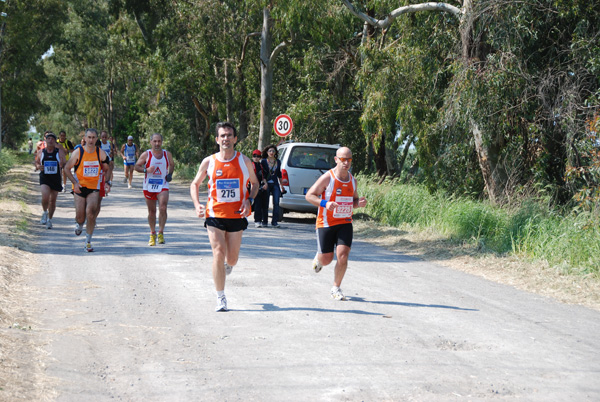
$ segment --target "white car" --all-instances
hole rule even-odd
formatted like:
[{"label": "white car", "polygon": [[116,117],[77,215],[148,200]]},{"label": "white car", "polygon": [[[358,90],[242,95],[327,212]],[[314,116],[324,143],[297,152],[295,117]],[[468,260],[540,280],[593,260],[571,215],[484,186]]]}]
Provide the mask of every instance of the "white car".
[{"label": "white car", "polygon": [[312,143],[303,143],[287,142],[278,146],[279,158],[281,160],[282,184],[287,193],[283,195],[280,201],[280,209],[279,218],[282,219],[284,213],[292,211],[297,212],[309,212],[316,213],[318,208],[306,201],[305,196],[308,190],[322,174],[336,165],[334,158],[340,145],[336,145]]}]

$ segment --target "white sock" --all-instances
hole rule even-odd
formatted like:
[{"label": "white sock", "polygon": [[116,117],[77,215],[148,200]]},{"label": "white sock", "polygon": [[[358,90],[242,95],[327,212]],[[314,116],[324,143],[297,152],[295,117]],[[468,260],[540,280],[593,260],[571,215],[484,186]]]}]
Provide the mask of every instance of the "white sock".
[{"label": "white sock", "polygon": [[340,288],[336,286],[333,286],[331,290],[332,294],[333,293],[337,292]]},{"label": "white sock", "polygon": [[217,294],[218,298],[219,298],[225,295],[224,292],[224,290],[220,291],[217,291]]}]

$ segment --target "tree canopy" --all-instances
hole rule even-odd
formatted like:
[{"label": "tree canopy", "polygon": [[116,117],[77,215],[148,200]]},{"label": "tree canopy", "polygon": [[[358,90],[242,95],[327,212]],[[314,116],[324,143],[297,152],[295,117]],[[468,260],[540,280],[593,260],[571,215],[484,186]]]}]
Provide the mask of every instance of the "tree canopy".
[{"label": "tree canopy", "polygon": [[[31,119],[39,130],[66,130],[72,139],[91,126],[109,131],[121,144],[129,134],[142,145],[154,131],[162,133],[178,164],[195,164],[214,149],[214,125],[226,119],[239,126],[240,149],[246,152],[279,139],[272,133],[272,119],[283,112],[295,119],[292,140],[350,145],[355,155],[354,170],[422,182],[432,189],[505,203],[524,194],[546,195],[555,203],[597,203],[600,175],[597,133],[600,99],[600,0],[456,0],[435,3],[411,0],[265,1],[68,0],[31,2],[7,0],[0,58],[3,145],[18,147]],[[42,58],[51,45],[55,53]]]}]

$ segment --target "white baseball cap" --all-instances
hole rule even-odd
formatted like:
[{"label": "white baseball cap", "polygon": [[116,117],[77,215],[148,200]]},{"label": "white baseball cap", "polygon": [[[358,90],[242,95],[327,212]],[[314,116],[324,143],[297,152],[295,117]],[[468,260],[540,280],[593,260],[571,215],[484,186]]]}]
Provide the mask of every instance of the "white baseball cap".
[{"label": "white baseball cap", "polygon": [[127,140],[133,140],[134,139],[133,136],[128,136]]}]

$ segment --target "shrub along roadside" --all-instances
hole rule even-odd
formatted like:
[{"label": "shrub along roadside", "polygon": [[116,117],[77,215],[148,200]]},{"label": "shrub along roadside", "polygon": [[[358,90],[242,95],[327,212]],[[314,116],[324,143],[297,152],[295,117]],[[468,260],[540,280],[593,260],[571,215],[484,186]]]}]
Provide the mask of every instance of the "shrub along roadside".
[{"label": "shrub along roadside", "polygon": [[373,219],[387,225],[396,227],[407,224],[420,230],[429,229],[446,236],[450,239],[462,242],[475,242],[484,249],[503,254],[509,253],[535,260],[544,260],[564,273],[600,276],[600,227],[599,208],[592,212],[561,214],[533,201],[523,202],[519,208],[505,208],[493,206],[486,202],[474,201],[469,199],[449,196],[443,193],[430,194],[424,186],[399,184],[392,182],[377,184],[377,180],[372,177],[358,175],[359,196],[365,196],[369,202],[363,212]]},{"label": "shrub along roadside", "polygon": [[0,178],[4,176],[6,172],[11,169],[14,165],[17,159],[14,153],[3,148],[0,152]]}]

